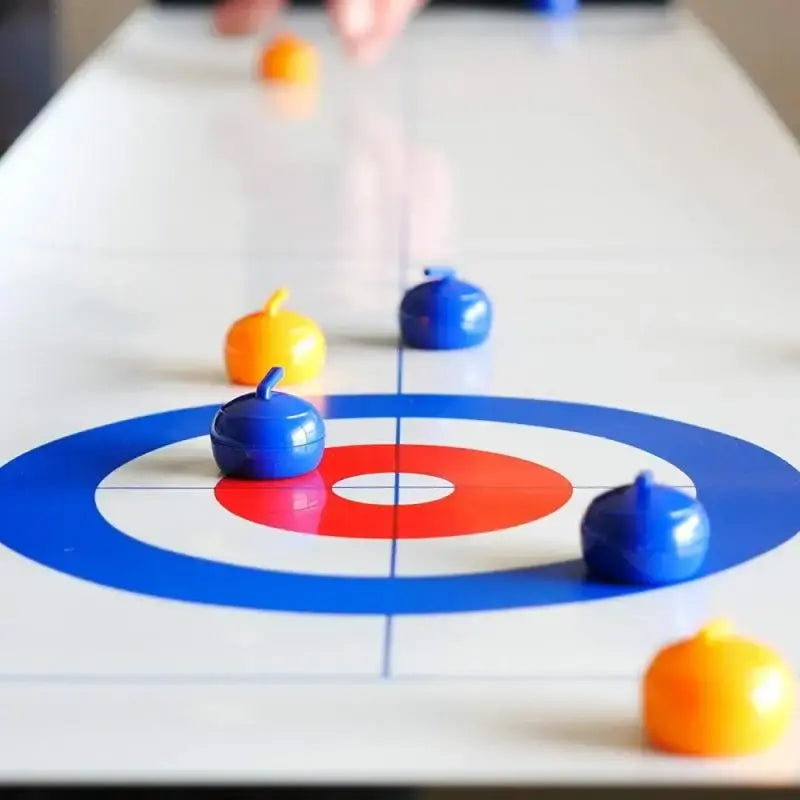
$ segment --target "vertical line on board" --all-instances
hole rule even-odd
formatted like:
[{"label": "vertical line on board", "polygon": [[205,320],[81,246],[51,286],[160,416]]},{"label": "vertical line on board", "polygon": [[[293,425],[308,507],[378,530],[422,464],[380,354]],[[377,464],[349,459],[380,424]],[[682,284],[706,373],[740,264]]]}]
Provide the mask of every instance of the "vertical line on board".
[{"label": "vertical line on board", "polygon": [[[396,569],[399,527],[400,485],[401,466],[400,461],[400,451],[402,436],[402,418],[398,415],[395,419],[394,446],[393,512],[389,573],[390,580],[396,576]],[[404,267],[408,256],[407,238],[408,222],[407,197],[404,196],[401,209],[399,253],[400,271],[400,290],[402,295]],[[385,622],[382,664],[382,676],[390,679],[393,639],[393,614],[387,614]],[[404,350],[402,339],[398,338],[397,355],[396,393],[399,397],[403,392],[403,378]]]},{"label": "vertical line on board", "polygon": [[[398,277],[398,291],[401,299],[405,290],[405,276],[410,257],[410,231],[411,209],[410,172],[410,110],[412,63],[410,57],[407,62],[408,68],[403,74],[401,93],[405,137],[403,151],[402,189],[399,193],[398,204],[398,230],[397,251],[399,272]],[[395,579],[398,547],[400,492],[400,451],[402,436],[402,418],[398,415],[395,419],[394,473],[392,534],[389,569],[389,579]],[[391,666],[393,650],[394,618],[392,614],[387,614],[385,622],[382,661],[382,677],[388,679],[393,675]],[[396,394],[401,396],[403,392],[404,362],[404,345],[398,333],[397,353]],[[411,37],[407,36],[406,41],[410,43]]]},{"label": "vertical line on board", "polygon": [[[400,450],[402,431],[402,418],[398,415],[395,419],[394,477],[393,494],[393,515],[389,573],[389,579],[394,578],[396,574],[396,566],[399,524],[400,486]],[[385,622],[382,667],[382,674],[385,679],[391,677],[391,664],[393,637],[393,615],[387,614]],[[397,362],[397,395],[402,394],[403,360],[403,346],[399,343]]]},{"label": "vertical line on board", "polygon": [[[393,511],[392,534],[389,571],[389,579],[394,578],[396,574],[396,565],[399,519],[399,489],[400,471],[399,458],[402,420],[398,415],[395,420],[394,482],[393,489]],[[393,635],[393,614],[387,614],[385,622],[382,661],[382,677],[391,678],[391,666]],[[397,393],[401,394],[402,356],[402,347],[398,353],[398,388]]]}]

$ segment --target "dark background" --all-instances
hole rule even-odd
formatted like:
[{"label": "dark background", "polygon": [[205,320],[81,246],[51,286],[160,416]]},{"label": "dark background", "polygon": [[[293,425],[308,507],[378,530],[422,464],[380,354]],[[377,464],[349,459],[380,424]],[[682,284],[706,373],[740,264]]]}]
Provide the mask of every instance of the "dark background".
[{"label": "dark background", "polygon": [[0,0],[0,153],[4,152],[22,130],[33,118],[51,95],[54,87],[54,65],[52,20],[49,0]]}]

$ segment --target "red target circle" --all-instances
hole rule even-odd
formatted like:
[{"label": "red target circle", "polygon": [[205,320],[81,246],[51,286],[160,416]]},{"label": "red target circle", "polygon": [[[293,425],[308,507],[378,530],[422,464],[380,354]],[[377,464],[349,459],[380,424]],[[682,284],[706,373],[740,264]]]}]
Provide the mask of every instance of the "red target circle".
[{"label": "red target circle", "polygon": [[[237,516],[262,525],[301,533],[350,538],[383,539],[407,539],[457,536],[506,529],[542,518],[561,508],[572,497],[573,487],[559,472],[526,460],[501,454],[462,448],[428,445],[367,444],[326,448],[320,467],[312,473],[294,479],[274,481],[247,481],[224,478],[215,486],[215,497],[224,508]],[[359,502],[339,496],[332,488],[344,479],[371,473],[414,473],[440,477],[453,485],[453,493],[430,502],[408,505],[379,505]]]}]

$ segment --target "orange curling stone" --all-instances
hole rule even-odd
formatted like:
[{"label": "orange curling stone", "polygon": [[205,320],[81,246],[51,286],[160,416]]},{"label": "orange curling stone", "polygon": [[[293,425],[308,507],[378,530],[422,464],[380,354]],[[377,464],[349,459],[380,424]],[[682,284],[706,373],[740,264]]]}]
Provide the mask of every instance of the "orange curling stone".
[{"label": "orange curling stone", "polygon": [[658,653],[646,672],[643,685],[643,719],[646,735],[654,746],[675,753],[703,756],[729,756],[750,754],[768,749],[780,740],[789,728],[794,718],[796,698],[795,676],[778,654],[763,645],[736,635],[727,621],[719,620],[711,623],[693,637],[667,647]]},{"label": "orange curling stone", "polygon": [[264,51],[260,60],[259,70],[261,77],[268,81],[280,83],[307,84],[315,82],[318,74],[318,63],[316,51],[311,45],[291,35],[286,34],[276,38]]},{"label": "orange curling stone", "polygon": [[225,362],[229,378],[233,383],[251,386],[257,385],[272,366],[281,366],[284,371],[283,383],[287,385],[302,383],[315,377],[323,366],[326,349],[325,340],[321,330],[314,321],[295,312],[281,309],[288,296],[288,291],[282,287],[271,296],[261,311],[250,314],[236,321],[228,331],[225,347]]}]

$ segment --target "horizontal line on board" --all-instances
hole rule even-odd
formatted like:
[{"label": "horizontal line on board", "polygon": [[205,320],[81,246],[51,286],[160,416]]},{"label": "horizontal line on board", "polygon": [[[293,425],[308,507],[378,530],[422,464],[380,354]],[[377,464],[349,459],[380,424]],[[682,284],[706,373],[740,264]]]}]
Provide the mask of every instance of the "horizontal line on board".
[{"label": "horizontal line on board", "polygon": [[[267,257],[283,260],[290,258],[301,260],[336,261],[350,261],[361,257],[363,253],[357,248],[304,249],[287,247],[271,248],[230,248],[195,250],[187,248],[157,249],[120,248],[106,243],[58,241],[12,230],[10,226],[0,225],[0,233],[14,233],[5,243],[12,246],[59,252],[68,255],[93,255],[122,260],[155,260],[216,262],[221,259]],[[578,257],[582,258],[623,257],[637,258],[643,255],[651,259],[655,257],[681,255],[688,257],[742,257],[792,255],[800,253],[800,242],[760,242],[734,247],[710,247],[691,242],[667,245],[645,241],[640,245],[588,244],[554,244],[535,246],[497,247],[478,244],[463,246],[461,260],[501,258]],[[387,244],[385,254],[387,269],[391,264],[392,244]]]},{"label": "horizontal line on board", "polygon": [[246,675],[220,674],[198,675],[102,675],[88,674],[40,675],[0,674],[0,685],[96,685],[100,686],[117,685],[257,685],[280,684],[348,684],[417,683],[512,682],[556,682],[619,681],[638,680],[640,675],[557,675],[553,674],[533,675],[448,675],[426,674],[401,676],[365,675]]},{"label": "horizontal line on board", "polygon": [[[14,232],[14,238],[7,242],[12,245],[58,252],[67,255],[84,255],[88,254],[122,260],[160,260],[200,262],[217,262],[221,259],[228,259],[262,257],[284,260],[293,258],[304,261],[310,260],[324,262],[336,261],[345,262],[359,258],[363,255],[356,249],[346,249],[256,248],[237,249],[231,248],[194,250],[182,248],[153,250],[149,249],[121,248],[106,244],[90,242],[86,243],[59,241],[38,237],[23,233]],[[387,245],[385,253],[378,254],[386,260],[387,273],[391,263],[391,248]],[[9,231],[10,227],[0,225],[0,233]]]},{"label": "horizontal line on board", "polygon": [[[216,486],[98,486],[97,491],[122,490],[205,490],[213,490]],[[249,487],[245,486],[237,487],[237,490],[246,491],[261,491],[265,490],[276,491],[295,491],[299,489],[317,489],[318,487],[311,485],[299,485],[291,487],[275,487],[255,486]],[[338,484],[337,488],[341,489],[390,490],[394,489],[393,485],[378,485]],[[452,484],[430,484],[426,485],[415,485],[403,486],[400,488],[417,489],[442,489],[453,488]]]},{"label": "horizontal line on board", "polygon": [[[402,485],[400,489],[436,490],[454,488],[488,488],[495,489],[548,490],[552,487],[501,485],[462,484],[456,487],[451,484]],[[134,491],[141,490],[208,491],[213,490],[216,486],[103,486],[97,487],[96,491]],[[361,490],[393,490],[395,486],[389,485],[382,486],[372,485],[345,485],[338,485],[338,489]],[[605,486],[582,485],[571,487],[577,490],[603,490],[617,488],[617,486]],[[299,489],[314,489],[319,487],[310,486],[278,487],[269,490],[276,491],[295,491]],[[247,487],[241,486],[238,490],[245,491],[262,491],[268,487],[260,486]],[[678,489],[694,489],[694,485],[684,485],[664,484],[671,488]]]}]

